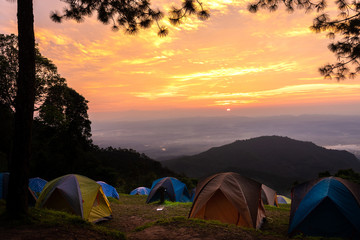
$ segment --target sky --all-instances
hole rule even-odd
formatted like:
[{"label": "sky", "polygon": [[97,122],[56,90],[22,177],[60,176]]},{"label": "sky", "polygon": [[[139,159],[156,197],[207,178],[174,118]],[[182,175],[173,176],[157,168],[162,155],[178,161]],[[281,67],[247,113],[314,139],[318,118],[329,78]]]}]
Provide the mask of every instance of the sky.
[{"label": "sky", "polygon": [[[191,115],[225,115],[236,114],[241,115],[308,114],[318,113],[331,114],[359,114],[360,78],[338,82],[334,80],[325,79],[318,73],[318,68],[336,60],[326,46],[331,42],[324,34],[316,34],[309,29],[315,14],[305,14],[302,10],[291,14],[282,9],[271,13],[264,10],[254,14],[247,11],[248,0],[204,0],[203,5],[210,10],[211,18],[203,22],[194,17],[187,18],[181,26],[173,27],[165,20],[160,23],[169,27],[169,36],[162,38],[158,37],[156,27],[140,31],[137,35],[125,35],[121,30],[117,32],[112,31],[110,26],[99,23],[95,16],[80,23],[70,20],[60,24],[52,22],[49,17],[51,11],[63,9],[61,0],[34,0],[35,28],[35,36],[41,53],[55,63],[59,72],[67,81],[69,86],[85,97],[88,101],[90,117],[92,121],[105,121],[111,119],[163,117]],[[16,23],[16,2],[1,0],[0,5],[0,33],[8,34],[17,32]],[[171,3],[179,4],[179,1],[156,0],[151,3],[165,12],[171,7]]]}]

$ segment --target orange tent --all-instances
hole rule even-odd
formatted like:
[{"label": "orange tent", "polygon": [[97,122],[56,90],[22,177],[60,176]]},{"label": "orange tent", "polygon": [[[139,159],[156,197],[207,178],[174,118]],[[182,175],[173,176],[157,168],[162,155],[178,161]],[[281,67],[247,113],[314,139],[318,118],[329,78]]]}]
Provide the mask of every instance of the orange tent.
[{"label": "orange tent", "polygon": [[265,216],[265,212],[261,197],[261,184],[255,181],[232,172],[225,173],[220,173],[213,175],[198,183],[193,204],[189,214],[189,218],[199,218],[207,220],[218,220],[225,223],[235,224],[235,225],[254,228],[260,228],[261,225]]}]

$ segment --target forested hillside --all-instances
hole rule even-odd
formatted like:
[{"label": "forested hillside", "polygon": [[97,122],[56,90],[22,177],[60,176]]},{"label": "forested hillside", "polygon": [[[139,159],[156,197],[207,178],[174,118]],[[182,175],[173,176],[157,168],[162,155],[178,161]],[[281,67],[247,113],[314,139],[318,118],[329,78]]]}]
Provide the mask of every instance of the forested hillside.
[{"label": "forested hillside", "polygon": [[[119,188],[121,191],[126,193],[139,186],[151,186],[152,181],[160,177],[169,176],[182,177],[167,169],[162,167],[160,163],[132,149],[109,148],[103,149],[93,144],[90,139],[85,139],[75,135],[72,132],[65,129],[62,130],[46,125],[37,119],[34,123],[33,135],[32,156],[30,170],[30,177],[39,177],[50,180],[63,175],[71,173],[81,174],[96,180],[104,181]],[[2,117],[0,121],[0,133],[2,134],[0,150],[0,172],[8,171],[8,162],[11,146],[12,123],[11,121],[12,113],[4,114],[4,108],[0,108],[0,115],[8,117]]]},{"label": "forested hillside", "polygon": [[234,171],[255,179],[270,186],[275,189],[281,192],[289,192],[291,187],[294,183],[303,181],[318,177],[319,172],[329,171],[331,174],[341,169],[348,169],[352,168],[356,171],[360,171],[360,161],[352,154],[346,151],[331,150],[320,147],[310,142],[306,142],[294,140],[287,137],[271,136],[265,136],[246,140],[236,141],[230,144],[212,148],[206,151],[196,155],[165,161],[162,161],[163,165],[176,172],[186,174],[187,176],[200,178],[216,172]]},{"label": "forested hillside", "polygon": [[[110,148],[102,149],[92,143],[91,122],[88,115],[88,101],[75,90],[69,87],[66,80],[61,77],[52,61],[41,55],[40,51],[36,47],[36,107],[32,138],[32,154],[30,164],[30,177],[40,177],[46,180],[51,180],[65,174],[75,173],[84,175],[93,179],[104,181],[119,188],[125,193],[139,186],[151,187],[152,181],[160,177],[169,176],[180,177],[145,155],[131,149]],[[18,41],[16,35],[6,35],[0,34],[0,144],[0,172],[9,171],[9,162],[12,145],[14,122],[15,97],[17,89],[16,79],[18,74]]]}]

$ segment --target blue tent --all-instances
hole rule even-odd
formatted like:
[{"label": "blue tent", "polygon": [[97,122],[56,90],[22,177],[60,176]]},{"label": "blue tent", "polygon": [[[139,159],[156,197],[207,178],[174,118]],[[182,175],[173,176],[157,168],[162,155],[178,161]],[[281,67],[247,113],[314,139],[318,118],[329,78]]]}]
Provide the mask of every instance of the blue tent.
[{"label": "blue tent", "polygon": [[336,237],[342,237],[356,239],[360,239],[360,186],[352,182],[339,178],[329,177],[311,181],[298,185],[292,189],[292,200],[289,229],[289,234],[293,235],[297,233],[302,233],[305,235],[313,236]]},{"label": "blue tent", "polygon": [[97,183],[101,185],[104,193],[106,197],[112,197],[118,199],[119,199],[119,195],[115,188],[114,187],[110,185],[105,182],[101,181],[97,181]]},{"label": "blue tent", "polygon": [[196,189],[197,188],[193,188],[190,193],[190,197],[191,197],[190,201],[193,202],[195,197]]},{"label": "blue tent", "polygon": [[164,199],[167,200],[175,202],[189,202],[190,198],[188,190],[185,184],[178,180],[178,179],[171,177],[166,177],[155,180],[152,184],[151,190],[149,194],[146,202],[149,203],[156,201],[161,200],[161,195],[164,194]]},{"label": "blue tent", "polygon": [[8,185],[9,177],[9,173],[7,172],[2,172],[4,173],[0,173],[0,199],[6,199],[8,191]]},{"label": "blue tent", "polygon": [[41,178],[37,177],[35,178],[30,178],[29,181],[29,186],[32,191],[36,197],[37,198],[38,198],[40,194],[47,182],[47,181]]},{"label": "blue tent", "polygon": [[130,192],[130,195],[149,195],[150,191],[150,189],[146,187],[139,187],[135,189]]}]

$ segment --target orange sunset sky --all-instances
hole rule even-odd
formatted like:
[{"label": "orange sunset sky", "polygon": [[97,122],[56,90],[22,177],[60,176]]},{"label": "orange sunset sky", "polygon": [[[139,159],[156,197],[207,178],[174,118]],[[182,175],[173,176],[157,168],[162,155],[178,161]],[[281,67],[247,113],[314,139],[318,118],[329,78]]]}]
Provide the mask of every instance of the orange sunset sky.
[{"label": "orange sunset sky", "polygon": [[[319,113],[359,114],[360,95],[360,78],[338,82],[334,80],[325,79],[318,73],[318,67],[335,61],[335,56],[326,48],[330,41],[324,34],[317,34],[310,31],[309,27],[315,14],[306,14],[300,10],[290,14],[283,10],[271,13],[264,10],[254,15],[247,11],[248,0],[243,1],[229,0],[203,0],[204,5],[210,10],[211,16],[208,21],[200,21],[195,17],[189,18],[179,27],[170,26],[166,19],[161,23],[169,26],[170,34],[164,38],[158,38],[156,28],[141,31],[135,36],[124,35],[122,31],[112,32],[110,26],[97,22],[96,17],[88,18],[82,24],[67,20],[61,24],[52,22],[49,17],[51,10],[62,10],[61,0],[34,0],[35,26],[35,34],[41,53],[56,64],[61,75],[66,78],[69,85],[89,100],[89,112],[92,119],[103,119],[113,116],[121,116],[123,112],[147,111],[147,113],[171,110],[181,112],[191,111],[198,114],[202,111],[227,114],[283,114],[288,112],[292,114]],[[0,32],[6,34],[17,33],[16,22],[16,3],[4,0],[0,2]],[[151,3],[166,12],[174,1],[158,0]]]}]

